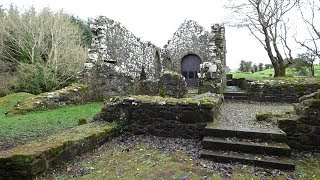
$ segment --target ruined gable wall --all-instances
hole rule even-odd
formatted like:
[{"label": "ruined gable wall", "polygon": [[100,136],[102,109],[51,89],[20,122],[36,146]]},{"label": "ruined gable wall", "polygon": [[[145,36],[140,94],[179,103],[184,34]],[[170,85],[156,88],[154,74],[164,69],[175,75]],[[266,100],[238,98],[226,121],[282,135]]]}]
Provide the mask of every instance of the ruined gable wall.
[{"label": "ruined gable wall", "polygon": [[207,31],[201,26],[194,21],[190,20],[184,22],[174,34],[162,51],[162,58],[164,68],[168,68],[169,69],[181,73],[181,61],[183,57],[189,54],[195,54],[199,56],[202,61],[202,63],[207,62],[217,63],[219,76],[224,75],[224,69],[226,65],[226,52],[225,29],[222,25],[214,24],[211,28],[210,32]]},{"label": "ruined gable wall", "polygon": [[189,20],[184,22],[174,34],[172,38],[168,42],[165,46],[162,52],[164,67],[177,72],[181,73],[181,61],[183,57],[189,54],[195,54],[199,56],[203,62],[208,61],[210,57],[208,46],[209,42],[209,32],[205,31],[203,27],[202,27],[192,20]]},{"label": "ruined gable wall", "polygon": [[128,74],[134,78],[139,78],[141,71],[143,65],[145,67],[147,78],[153,80],[158,78],[161,70],[160,55],[160,49],[151,43],[142,41],[119,23],[105,17],[101,16],[95,20],[91,26],[93,34],[93,39],[92,44],[89,50],[89,55],[88,62],[96,64],[100,62],[108,62],[116,64],[115,68],[122,72],[124,72]]}]

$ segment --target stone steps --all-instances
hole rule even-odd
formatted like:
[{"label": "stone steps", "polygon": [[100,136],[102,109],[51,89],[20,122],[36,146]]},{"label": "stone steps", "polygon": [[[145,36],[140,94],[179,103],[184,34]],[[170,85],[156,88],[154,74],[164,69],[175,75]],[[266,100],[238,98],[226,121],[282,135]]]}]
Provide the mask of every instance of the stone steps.
[{"label": "stone steps", "polygon": [[259,155],[242,153],[227,151],[229,152],[221,151],[215,151],[203,149],[201,152],[201,158],[204,158],[212,160],[216,162],[228,163],[239,162],[244,164],[248,164],[255,165],[261,167],[280,169],[290,170],[294,170],[295,166],[290,159],[277,157],[265,156],[258,154]]},{"label": "stone steps", "polygon": [[233,138],[233,139],[228,138],[210,137],[206,137],[205,136],[202,142],[202,145],[204,149],[216,150],[233,151],[248,153],[255,153],[273,155],[278,155],[285,156],[289,157],[291,155],[291,151],[290,147],[286,144],[285,143],[265,142],[255,142],[250,140],[238,139]]},{"label": "stone steps", "polygon": [[286,134],[281,130],[277,128],[268,129],[258,128],[234,127],[221,125],[208,124],[205,129],[205,136],[202,142],[203,148],[201,152],[201,157],[213,160],[217,162],[237,162],[271,168],[294,170],[294,165],[288,158],[291,154],[291,148],[285,143],[286,139]]},{"label": "stone steps", "polygon": [[234,137],[244,139],[259,139],[267,141],[282,142],[286,141],[286,133],[279,129],[269,129],[241,127],[233,127],[229,126],[219,125],[208,124],[205,129],[205,132],[207,136],[220,137]]}]

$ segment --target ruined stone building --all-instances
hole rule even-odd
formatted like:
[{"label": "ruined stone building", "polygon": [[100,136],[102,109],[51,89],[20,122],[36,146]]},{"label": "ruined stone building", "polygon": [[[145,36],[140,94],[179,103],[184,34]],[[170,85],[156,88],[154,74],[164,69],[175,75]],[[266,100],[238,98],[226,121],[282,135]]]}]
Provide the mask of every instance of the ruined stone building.
[{"label": "ruined stone building", "polygon": [[226,51],[225,30],[223,26],[218,24],[213,25],[209,32],[194,21],[190,20],[186,20],[173,35],[166,45],[162,48],[156,46],[150,42],[146,42],[142,41],[119,23],[106,17],[101,16],[96,18],[91,26],[93,35],[92,43],[90,48],[88,57],[83,75],[83,81],[95,87],[97,93],[105,97],[111,95],[123,95],[132,93],[136,82],[139,81],[142,71],[148,81],[157,81],[165,70],[170,70],[182,74],[185,78],[187,85],[195,88],[199,86],[199,78],[211,80],[207,89],[214,88],[223,88],[225,80]]}]

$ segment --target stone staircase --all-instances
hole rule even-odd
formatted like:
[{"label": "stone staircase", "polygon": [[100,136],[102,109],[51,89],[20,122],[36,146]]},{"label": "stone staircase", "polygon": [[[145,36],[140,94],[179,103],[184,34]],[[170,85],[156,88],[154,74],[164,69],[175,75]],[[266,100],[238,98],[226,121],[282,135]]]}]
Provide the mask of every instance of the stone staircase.
[{"label": "stone staircase", "polygon": [[243,90],[236,86],[227,86],[225,92],[223,93],[224,95],[224,99],[229,99],[244,100],[248,100],[249,98],[249,97],[246,91]]},{"label": "stone staircase", "polygon": [[295,168],[294,164],[290,161],[291,150],[289,146],[285,143],[286,139],[286,134],[281,130],[276,128],[270,129],[237,127],[233,127],[220,125],[208,124],[205,129],[206,135],[202,141],[203,148],[201,152],[201,157],[218,162],[228,163],[231,162],[239,162],[245,164],[249,164],[263,167],[281,169],[290,170],[294,170]]}]

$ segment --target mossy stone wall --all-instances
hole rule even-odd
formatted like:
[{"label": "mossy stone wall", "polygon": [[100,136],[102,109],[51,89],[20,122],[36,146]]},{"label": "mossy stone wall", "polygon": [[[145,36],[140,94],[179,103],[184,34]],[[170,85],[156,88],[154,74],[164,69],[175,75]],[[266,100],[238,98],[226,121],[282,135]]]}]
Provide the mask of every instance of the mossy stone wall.
[{"label": "mossy stone wall", "polygon": [[311,96],[308,95],[309,99],[301,98],[305,100],[303,100],[299,103],[294,105],[295,112],[293,117],[288,118],[278,118],[278,124],[279,128],[286,132],[288,140],[288,145],[293,148],[297,149],[306,150],[320,150],[320,90],[319,90]]},{"label": "mossy stone wall", "polygon": [[271,85],[273,84],[255,83],[253,83],[247,82],[245,86],[250,98],[251,97],[255,99],[252,100],[266,101],[273,102],[283,102],[294,103],[299,102],[299,98],[304,95],[306,95],[316,91],[320,88],[320,84],[285,84],[287,83]]},{"label": "mossy stone wall", "polygon": [[199,138],[203,137],[206,124],[213,121],[215,117],[219,112],[219,109],[221,102],[219,98],[214,98],[209,94],[207,95],[199,96],[194,99],[188,98],[177,99],[175,98],[165,98],[153,96],[134,96],[115,99],[108,102],[101,111],[94,119],[98,121],[102,121],[117,122],[121,126],[123,131],[132,134],[146,134],[160,136],[171,137],[194,138]]}]

